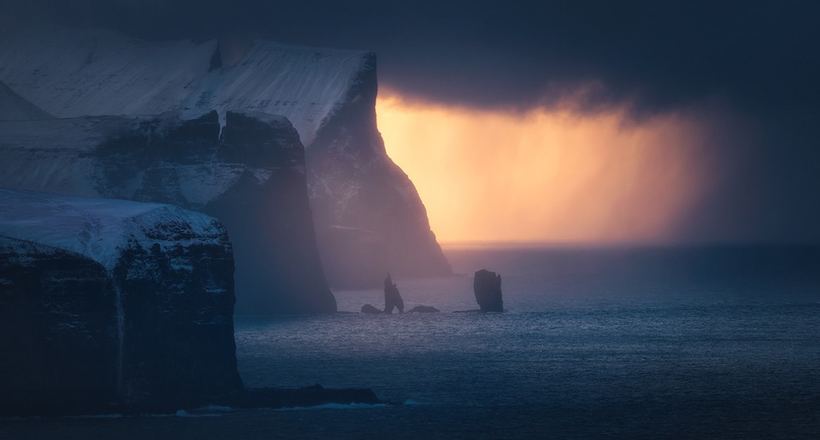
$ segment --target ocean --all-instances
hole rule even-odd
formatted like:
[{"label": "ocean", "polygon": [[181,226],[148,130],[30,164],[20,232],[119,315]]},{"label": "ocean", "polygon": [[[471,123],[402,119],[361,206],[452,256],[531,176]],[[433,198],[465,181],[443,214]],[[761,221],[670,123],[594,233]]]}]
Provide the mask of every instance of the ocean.
[{"label": "ocean", "polygon": [[[820,438],[820,248],[779,246],[651,247],[611,247],[459,246],[445,248],[456,275],[440,279],[396,279],[407,307],[422,304],[439,308],[440,314],[368,315],[357,313],[363,304],[384,305],[381,289],[336,291],[339,314],[277,318],[237,317],[237,351],[242,377],[247,386],[302,386],[318,383],[328,387],[369,387],[388,405],[233,411],[226,408],[172,416],[11,419],[0,420],[0,436],[5,438],[246,439],[305,438],[490,438],[662,438],[725,439]],[[477,308],[472,291],[472,273],[482,267],[501,273],[506,313],[456,313]]]}]

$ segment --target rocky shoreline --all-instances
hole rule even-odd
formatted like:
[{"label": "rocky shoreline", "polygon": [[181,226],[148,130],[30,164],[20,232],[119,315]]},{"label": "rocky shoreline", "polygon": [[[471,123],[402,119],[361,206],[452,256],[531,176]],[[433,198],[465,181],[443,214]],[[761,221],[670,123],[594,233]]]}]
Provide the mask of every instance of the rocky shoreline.
[{"label": "rocky shoreline", "polygon": [[115,415],[130,416],[175,414],[180,412],[193,413],[209,408],[223,408],[231,410],[296,408],[333,404],[347,405],[351,404],[382,405],[387,403],[378,398],[372,390],[363,388],[326,388],[320,385],[314,385],[298,388],[249,388],[224,397],[223,399],[181,402],[163,402],[136,405],[104,404],[89,402],[58,400],[47,402],[39,402],[32,406],[4,405],[0,406],[0,417],[69,417]]}]

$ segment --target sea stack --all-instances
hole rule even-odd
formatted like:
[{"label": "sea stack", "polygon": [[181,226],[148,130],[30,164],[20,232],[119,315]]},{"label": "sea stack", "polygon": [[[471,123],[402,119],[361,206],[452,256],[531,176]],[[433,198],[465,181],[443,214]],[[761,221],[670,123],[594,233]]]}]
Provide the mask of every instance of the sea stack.
[{"label": "sea stack", "polygon": [[474,294],[482,312],[503,312],[503,303],[501,287],[501,276],[494,272],[483,269],[475,272],[474,277]]},{"label": "sea stack", "polygon": [[388,274],[384,281],[385,313],[391,314],[395,307],[400,313],[404,313],[404,303],[396,284],[392,280],[391,276]]},{"label": "sea stack", "polygon": [[69,197],[40,193],[0,190],[0,385],[0,414],[77,414],[132,409],[168,409],[212,403],[243,389],[237,370],[233,332],[234,289],[232,248],[224,227],[213,217],[169,205],[94,198]]}]

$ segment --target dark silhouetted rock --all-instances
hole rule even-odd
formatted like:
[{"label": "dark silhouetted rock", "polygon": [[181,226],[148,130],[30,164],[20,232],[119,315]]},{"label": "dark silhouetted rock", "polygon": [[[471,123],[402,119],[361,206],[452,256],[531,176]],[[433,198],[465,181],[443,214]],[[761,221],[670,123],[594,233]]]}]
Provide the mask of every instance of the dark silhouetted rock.
[{"label": "dark silhouetted rock", "polygon": [[351,404],[378,404],[382,403],[371,389],[331,389],[325,388],[320,385],[312,386],[294,389],[280,389],[272,388],[246,389],[234,399],[226,401],[227,405],[240,408],[272,408],[295,407],[306,407],[332,403],[344,405]]},{"label": "dark silhouetted rock", "polygon": [[336,304],[325,280],[316,243],[306,185],[304,151],[296,131],[285,118],[258,113],[242,114],[227,111],[223,127],[216,111],[191,119],[185,119],[176,114],[142,117],[90,117],[33,121],[0,121],[0,187],[76,195],[168,203],[214,215],[227,228],[233,246],[236,268],[237,309],[240,313],[257,314],[331,312],[336,311]]},{"label": "dark silhouetted rock", "polygon": [[384,281],[385,313],[392,314],[393,309],[396,308],[400,313],[404,313],[404,303],[396,284],[392,280],[391,276],[388,274]]},{"label": "dark silhouetted rock", "polygon": [[213,217],[167,205],[0,190],[0,401],[0,414],[62,414],[205,404],[241,392],[241,382],[237,372],[233,331],[234,288],[231,244],[223,226]]},{"label": "dark silhouetted rock", "polygon": [[420,305],[414,307],[407,312],[410,313],[436,313],[440,311],[434,307],[430,306]]},{"label": "dark silhouetted rock", "polygon": [[374,314],[378,314],[383,313],[383,312],[374,306],[370,304],[364,304],[361,309],[361,313]]},{"label": "dark silhouetted rock", "polygon": [[474,291],[476,299],[482,312],[503,312],[503,303],[501,287],[501,276],[485,269],[474,272]]}]

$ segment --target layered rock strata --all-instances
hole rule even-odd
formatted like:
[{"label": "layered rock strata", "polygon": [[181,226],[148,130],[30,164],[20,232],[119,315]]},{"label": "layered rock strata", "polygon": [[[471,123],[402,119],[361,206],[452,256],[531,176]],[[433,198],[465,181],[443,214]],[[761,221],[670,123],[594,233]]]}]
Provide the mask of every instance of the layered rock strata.
[{"label": "layered rock strata", "polygon": [[327,286],[320,261],[307,194],[303,149],[296,131],[285,118],[259,113],[244,114],[228,112],[222,124],[217,113],[213,111],[192,119],[186,119],[175,113],[136,117],[88,117],[22,121],[0,121],[0,187],[89,196],[167,203],[203,212],[218,218],[227,228],[233,244],[236,263],[236,284],[239,312],[249,314],[331,312],[336,310],[335,301]]},{"label": "layered rock strata", "polygon": [[212,217],[167,205],[0,190],[0,354],[0,412],[6,414],[86,413],[125,408],[195,405],[240,392],[242,386],[237,372],[233,331],[234,290],[232,249],[224,227]]},{"label": "layered rock strata", "polygon": [[385,271],[400,276],[432,276],[450,274],[449,267],[431,231],[424,207],[410,179],[387,155],[377,124],[375,104],[378,89],[376,56],[369,52],[288,46],[265,40],[226,39],[221,41],[142,41],[105,30],[35,29],[0,40],[0,80],[39,109],[57,117],[158,114],[173,111],[188,119],[216,110],[224,124],[228,111],[280,114],[290,119],[306,148],[309,192],[322,260],[331,283],[337,286],[378,286]]}]

